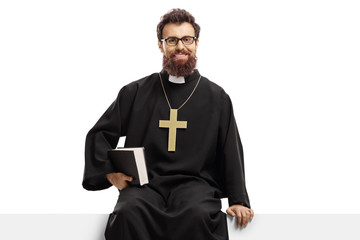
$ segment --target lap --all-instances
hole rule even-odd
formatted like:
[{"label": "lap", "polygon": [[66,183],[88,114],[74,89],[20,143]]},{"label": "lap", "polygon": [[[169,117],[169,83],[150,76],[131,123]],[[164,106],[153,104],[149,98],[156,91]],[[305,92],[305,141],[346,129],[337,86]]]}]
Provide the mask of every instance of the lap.
[{"label": "lap", "polygon": [[[136,226],[141,226],[143,237],[138,236],[136,231],[131,231],[134,236],[127,239],[170,239],[170,235],[175,240],[187,238],[190,236],[194,239],[227,239],[226,220],[226,216],[221,210],[221,200],[218,198],[217,189],[211,186],[206,182],[200,179],[183,179],[179,177],[175,182],[165,178],[162,182],[158,181],[140,187],[130,187],[120,191],[119,197],[113,213],[109,218],[107,234],[116,236],[119,234],[131,234],[124,229]],[[153,236],[150,238],[146,238],[146,236]]]},{"label": "lap", "polygon": [[217,188],[212,187],[207,183],[203,181],[190,181],[174,187],[169,194],[167,201],[167,213],[170,217],[167,222],[168,224],[168,233],[173,235],[175,239],[185,239],[190,237],[190,239],[227,239],[226,214],[221,211],[221,200],[218,196]]},{"label": "lap", "polygon": [[178,176],[171,178],[164,178],[142,186],[132,186],[120,191],[119,200],[125,200],[123,201],[132,200],[138,198],[145,198],[149,201],[176,201],[179,197],[185,200],[194,201],[200,200],[206,198],[212,198],[219,199],[219,195],[218,190],[214,187],[210,186],[207,182],[198,178],[193,178]]},{"label": "lap", "polygon": [[126,188],[120,191],[119,197],[116,205],[114,211],[115,212],[122,210],[124,210],[124,208],[130,208],[139,207],[143,205],[148,205],[159,209],[163,208],[163,207],[165,203],[163,197],[158,193],[145,184],[144,186],[140,187],[133,186],[131,187]]},{"label": "lap", "polygon": [[191,211],[201,212],[203,211],[207,213],[212,212],[218,212],[221,208],[221,200],[217,196],[216,189],[210,186],[204,182],[194,181],[196,182],[188,182],[175,187],[171,191],[167,200],[169,211],[180,209],[188,209]]},{"label": "lap", "polygon": [[206,182],[200,179],[194,179],[186,178],[184,179],[180,178],[165,179],[161,182],[156,180],[156,184],[147,184],[140,187],[138,186],[132,186],[121,190],[115,210],[119,209],[124,203],[131,203],[131,205],[142,204],[149,204],[155,207],[163,209],[165,208],[170,210],[175,209],[182,208],[186,206],[198,206],[202,205],[207,209],[221,209],[221,201],[218,195],[217,189],[211,186]]}]

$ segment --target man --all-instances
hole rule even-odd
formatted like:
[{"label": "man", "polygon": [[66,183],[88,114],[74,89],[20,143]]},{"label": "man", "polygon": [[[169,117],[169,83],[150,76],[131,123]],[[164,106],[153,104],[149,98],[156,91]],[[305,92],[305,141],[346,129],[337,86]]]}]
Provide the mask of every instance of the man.
[{"label": "man", "polygon": [[[86,159],[83,186],[89,190],[98,190],[107,188],[113,185],[119,189],[120,195],[114,210],[109,218],[105,234],[107,239],[165,240],[190,239],[204,240],[217,239],[228,239],[226,216],[221,210],[221,197],[228,197],[229,203],[228,214],[237,217],[238,226],[245,226],[255,213],[251,210],[245,184],[242,147],[234,117],[230,98],[222,88],[200,75],[196,68],[196,51],[198,47],[200,28],[192,15],[184,10],[175,9],[163,16],[157,28],[158,46],[163,55],[163,70],[127,85],[121,89],[116,99],[87,135],[85,154]],[[125,147],[144,147],[149,178],[149,183],[140,187],[131,185],[132,177],[115,171],[107,156],[107,151],[116,147],[120,136],[126,136]]]}]

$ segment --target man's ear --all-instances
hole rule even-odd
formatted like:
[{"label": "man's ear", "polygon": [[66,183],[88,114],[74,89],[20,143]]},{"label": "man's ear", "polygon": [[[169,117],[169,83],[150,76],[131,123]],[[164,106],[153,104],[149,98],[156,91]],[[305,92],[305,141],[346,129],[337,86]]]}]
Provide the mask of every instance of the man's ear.
[{"label": "man's ear", "polygon": [[199,42],[199,39],[197,39],[195,43],[195,50],[197,50]]},{"label": "man's ear", "polygon": [[161,52],[164,53],[163,45],[161,41],[158,41],[158,46]]}]

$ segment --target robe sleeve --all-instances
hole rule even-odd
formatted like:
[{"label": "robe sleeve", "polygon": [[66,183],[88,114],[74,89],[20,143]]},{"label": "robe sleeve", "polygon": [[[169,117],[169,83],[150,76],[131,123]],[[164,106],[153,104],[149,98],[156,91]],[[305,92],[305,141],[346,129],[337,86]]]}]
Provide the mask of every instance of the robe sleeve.
[{"label": "robe sleeve", "polygon": [[220,123],[220,134],[223,166],[222,166],[224,173],[224,181],[226,194],[228,198],[229,206],[236,204],[241,204],[249,208],[250,208],[250,204],[249,199],[246,188],[245,181],[244,161],[242,144],[240,138],[235,119],[232,105],[230,97],[223,91],[222,102],[222,111]]},{"label": "robe sleeve", "polygon": [[120,91],[116,99],[109,107],[86,136],[85,151],[85,166],[83,180],[82,184],[85,189],[90,190],[103,190],[113,185],[106,179],[106,174],[116,172],[108,158],[108,150],[116,148],[120,136],[126,136],[126,132],[128,119],[132,105],[133,99],[134,98],[128,86],[124,86]]}]

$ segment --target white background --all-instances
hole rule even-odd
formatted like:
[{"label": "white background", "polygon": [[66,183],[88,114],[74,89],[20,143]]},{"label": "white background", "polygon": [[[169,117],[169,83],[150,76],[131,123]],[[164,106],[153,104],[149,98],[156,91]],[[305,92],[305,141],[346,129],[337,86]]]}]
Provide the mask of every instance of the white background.
[{"label": "white background", "polygon": [[117,198],[116,188],[95,192],[85,191],[81,186],[84,162],[84,143],[87,132],[115,98],[120,88],[125,84],[161,70],[161,54],[157,47],[156,26],[163,14],[175,7],[185,8],[194,15],[201,28],[198,56],[200,73],[223,87],[231,97],[245,153],[246,180],[251,203],[256,213],[360,213],[360,194],[358,188],[360,181],[360,110],[360,69],[360,9],[358,1],[343,0],[261,1],[186,1],[94,1],[90,0],[28,1],[0,1],[0,122],[0,213],[109,213],[113,208]]}]

